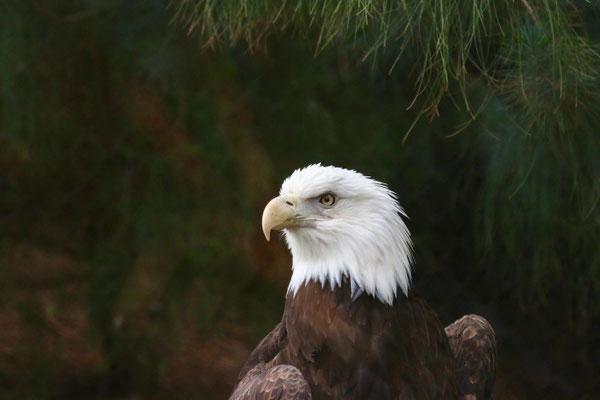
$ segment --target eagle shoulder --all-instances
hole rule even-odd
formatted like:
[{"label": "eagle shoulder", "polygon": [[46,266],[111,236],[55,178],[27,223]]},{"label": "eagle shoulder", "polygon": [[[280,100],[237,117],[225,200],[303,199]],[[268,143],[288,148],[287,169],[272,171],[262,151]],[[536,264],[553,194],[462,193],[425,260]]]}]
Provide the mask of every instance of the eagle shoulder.
[{"label": "eagle shoulder", "polygon": [[229,400],[312,400],[310,387],[300,372],[296,367],[289,365],[279,365],[272,367],[262,362],[260,362],[251,369],[244,377],[235,389]]},{"label": "eagle shoulder", "polygon": [[238,382],[229,400],[308,400],[312,399],[310,387],[298,369],[291,365],[277,365],[276,357],[287,342],[287,335],[285,324],[280,322],[259,344],[251,354],[242,368],[238,378]]},{"label": "eagle shoulder", "polygon": [[490,398],[495,379],[496,369],[496,358],[497,352],[495,334],[493,329],[486,319],[480,316],[472,314],[463,317],[445,328],[453,355],[457,363],[457,375],[461,389],[466,398],[481,400]]},{"label": "eagle shoulder", "polygon": [[280,322],[275,327],[270,333],[266,335],[252,352],[246,362],[243,366],[238,376],[238,382],[241,381],[248,372],[259,363],[267,363],[273,359],[285,345],[287,338],[286,328],[284,323]]}]

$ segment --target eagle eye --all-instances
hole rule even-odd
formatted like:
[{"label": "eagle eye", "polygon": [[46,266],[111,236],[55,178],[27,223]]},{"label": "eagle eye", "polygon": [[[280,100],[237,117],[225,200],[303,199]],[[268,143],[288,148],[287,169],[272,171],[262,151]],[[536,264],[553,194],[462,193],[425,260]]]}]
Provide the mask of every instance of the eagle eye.
[{"label": "eagle eye", "polygon": [[331,206],[334,204],[335,204],[336,199],[334,195],[331,193],[327,193],[320,196],[319,201],[322,205],[327,206]]}]

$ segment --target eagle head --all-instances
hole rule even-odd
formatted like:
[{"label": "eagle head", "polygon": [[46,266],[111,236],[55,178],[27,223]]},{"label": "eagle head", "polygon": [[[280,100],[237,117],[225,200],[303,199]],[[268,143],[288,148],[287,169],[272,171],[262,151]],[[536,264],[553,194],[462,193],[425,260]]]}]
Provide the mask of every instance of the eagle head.
[{"label": "eagle head", "polygon": [[410,234],[401,216],[406,216],[395,195],[386,185],[353,170],[317,164],[297,170],[282,183],[279,196],[271,200],[265,208],[262,220],[263,231],[268,241],[272,230],[282,230],[293,258],[292,276],[287,293],[295,294],[302,285],[311,280],[330,285],[332,289],[341,285],[344,275],[350,279],[353,297],[365,292],[387,304],[392,304],[399,288],[406,296],[410,285],[412,253]]}]

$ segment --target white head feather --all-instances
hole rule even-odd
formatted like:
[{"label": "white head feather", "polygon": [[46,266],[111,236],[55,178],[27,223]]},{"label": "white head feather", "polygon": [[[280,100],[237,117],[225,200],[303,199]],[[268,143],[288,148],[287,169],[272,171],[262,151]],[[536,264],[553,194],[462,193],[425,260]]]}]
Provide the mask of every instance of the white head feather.
[{"label": "white head feather", "polygon": [[[386,185],[352,170],[317,164],[297,170],[283,182],[280,192],[281,196],[292,195],[307,208],[319,214],[319,218],[311,221],[310,225],[289,227],[284,230],[286,240],[293,257],[293,272],[288,291],[294,295],[305,282],[314,281],[329,285],[333,288],[340,285],[345,275],[350,279],[354,297],[364,292],[388,304],[392,304],[399,288],[406,295],[410,287],[412,252],[412,244],[409,231],[401,217],[406,215],[397,201],[395,193],[388,189]],[[317,201],[325,193],[333,193],[337,199],[332,207],[324,207]]]}]

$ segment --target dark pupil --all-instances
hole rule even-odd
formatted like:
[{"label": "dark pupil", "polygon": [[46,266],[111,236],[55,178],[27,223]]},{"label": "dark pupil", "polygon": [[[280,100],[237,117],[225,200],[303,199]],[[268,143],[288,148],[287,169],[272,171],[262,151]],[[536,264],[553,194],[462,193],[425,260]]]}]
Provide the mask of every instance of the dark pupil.
[{"label": "dark pupil", "polygon": [[326,195],[324,198],[324,203],[328,203],[327,204],[331,203],[332,197],[331,199],[331,195]]}]

